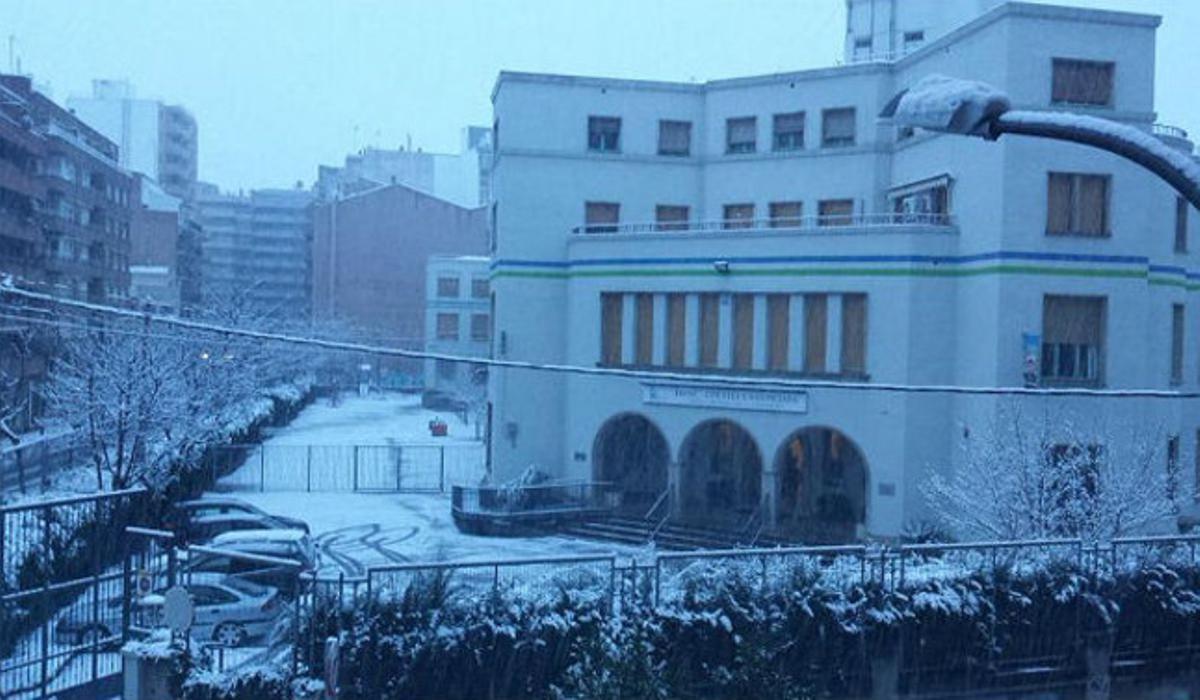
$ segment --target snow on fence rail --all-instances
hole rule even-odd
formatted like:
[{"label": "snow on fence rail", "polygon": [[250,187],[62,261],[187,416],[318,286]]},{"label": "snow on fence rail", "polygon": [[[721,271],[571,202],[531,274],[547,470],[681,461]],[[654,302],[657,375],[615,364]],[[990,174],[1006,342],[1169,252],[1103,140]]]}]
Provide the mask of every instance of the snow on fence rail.
[{"label": "snow on fence rail", "polygon": [[442,444],[342,445],[239,444],[214,446],[206,452],[215,482],[225,490],[328,492],[445,492],[453,484],[478,483],[485,473],[484,449],[482,443]]}]

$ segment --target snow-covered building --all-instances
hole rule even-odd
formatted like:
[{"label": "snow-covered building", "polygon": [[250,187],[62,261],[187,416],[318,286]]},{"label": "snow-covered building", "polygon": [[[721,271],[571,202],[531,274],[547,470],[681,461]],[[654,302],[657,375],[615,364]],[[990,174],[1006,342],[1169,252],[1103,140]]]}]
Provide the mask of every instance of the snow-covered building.
[{"label": "snow-covered building", "polygon": [[[428,258],[426,269],[425,349],[430,352],[452,355],[487,358],[490,352],[490,297],[488,277],[489,258],[481,256],[453,256],[433,255]],[[474,373],[478,368],[450,361],[425,360],[425,388],[460,392],[481,382],[482,376]]]},{"label": "snow-covered building", "polygon": [[849,0],[846,55],[836,67],[693,84],[503,72],[494,87],[493,352],[500,359],[730,376],[799,378],[870,384],[880,389],[812,388],[803,391],[508,370],[491,372],[491,468],[503,480],[533,464],[560,476],[617,481],[630,501],[650,505],[665,491],[677,517],[738,525],[756,522],[816,539],[895,535],[925,515],[921,484],[932,471],[953,469],[964,446],[1014,400],[1025,414],[1141,425],[1162,438],[1163,470],[1196,459],[1200,414],[1194,399],[1037,397],[1015,399],[944,392],[908,393],[884,385],[1020,387],[1030,379],[1044,387],[1198,389],[1200,262],[1191,236],[1200,219],[1164,182],[1125,159],[1081,146],[1017,136],[995,142],[901,130],[876,118],[892,95],[933,73],[982,81],[1005,91],[1019,108],[1086,113],[1134,125],[1189,153],[1187,134],[1155,123],[1154,76],[1157,16],[1019,3],[924,0]]}]

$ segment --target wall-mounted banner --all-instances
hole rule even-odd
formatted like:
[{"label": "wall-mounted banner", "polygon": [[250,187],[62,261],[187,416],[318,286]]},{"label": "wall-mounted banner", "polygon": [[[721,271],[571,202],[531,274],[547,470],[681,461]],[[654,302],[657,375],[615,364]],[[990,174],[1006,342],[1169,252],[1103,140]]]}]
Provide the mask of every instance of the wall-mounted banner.
[{"label": "wall-mounted banner", "polygon": [[771,412],[808,413],[808,393],[803,391],[774,390],[746,387],[677,383],[643,383],[643,403],[650,404],[734,409]]},{"label": "wall-mounted banner", "polygon": [[1023,333],[1023,374],[1025,386],[1030,389],[1040,385],[1041,373],[1040,359],[1041,355],[1041,335],[1034,333]]}]

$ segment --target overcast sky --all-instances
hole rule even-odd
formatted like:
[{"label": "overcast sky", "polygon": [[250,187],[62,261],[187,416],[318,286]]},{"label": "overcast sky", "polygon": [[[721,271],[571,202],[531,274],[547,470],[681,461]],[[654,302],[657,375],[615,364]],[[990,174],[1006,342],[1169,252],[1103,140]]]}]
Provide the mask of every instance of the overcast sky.
[{"label": "overcast sky", "polygon": [[[200,123],[200,177],[230,189],[312,183],[318,163],[339,164],[346,153],[367,145],[398,147],[411,135],[413,145],[429,151],[457,152],[462,125],[490,123],[490,91],[500,69],[670,80],[703,80],[829,66],[841,56],[846,0],[137,0],[0,0],[0,67],[8,70],[8,37],[12,34],[23,72],[32,73],[61,104],[68,96],[88,94],[92,78],[128,78],[140,95],[185,105]],[[1158,38],[1158,107],[1161,120],[1200,134],[1200,99],[1194,65],[1200,31],[1200,0],[1061,0],[1064,4],[1155,13],[1165,16]]]}]

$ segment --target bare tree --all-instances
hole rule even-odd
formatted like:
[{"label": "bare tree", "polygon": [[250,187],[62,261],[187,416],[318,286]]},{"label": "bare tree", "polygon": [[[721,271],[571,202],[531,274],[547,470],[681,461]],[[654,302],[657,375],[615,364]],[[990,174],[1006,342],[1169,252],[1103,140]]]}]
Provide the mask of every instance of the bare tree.
[{"label": "bare tree", "polygon": [[1173,499],[1173,476],[1162,457],[1164,437],[1159,431],[1117,430],[1102,424],[1086,429],[1061,415],[1047,413],[1032,420],[1025,418],[1018,407],[1002,407],[988,429],[964,438],[959,465],[933,474],[921,487],[934,518],[959,538],[1004,540],[1073,537],[1095,542],[1140,532],[1169,518],[1175,510]]}]

